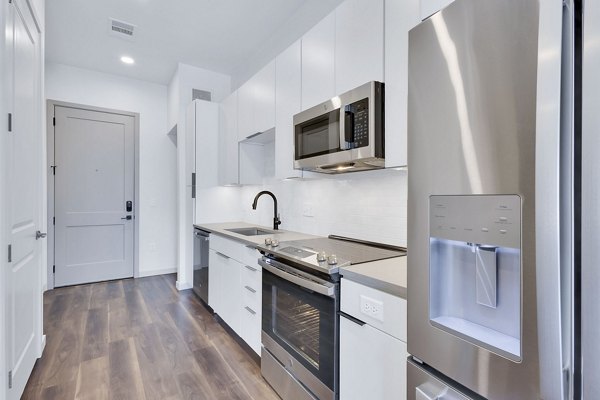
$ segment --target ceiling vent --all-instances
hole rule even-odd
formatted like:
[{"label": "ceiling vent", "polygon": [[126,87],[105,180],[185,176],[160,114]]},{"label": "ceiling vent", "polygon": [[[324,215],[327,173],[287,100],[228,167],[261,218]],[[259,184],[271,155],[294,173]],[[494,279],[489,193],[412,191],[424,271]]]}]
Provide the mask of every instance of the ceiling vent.
[{"label": "ceiling vent", "polygon": [[136,26],[130,23],[111,18],[109,18],[109,32],[111,35],[130,40],[133,40],[135,30]]}]

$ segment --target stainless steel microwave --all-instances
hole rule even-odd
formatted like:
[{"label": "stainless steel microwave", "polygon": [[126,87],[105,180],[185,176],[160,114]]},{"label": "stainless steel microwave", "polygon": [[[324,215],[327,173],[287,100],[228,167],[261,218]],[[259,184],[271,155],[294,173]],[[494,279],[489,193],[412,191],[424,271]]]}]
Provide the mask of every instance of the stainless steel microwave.
[{"label": "stainless steel microwave", "polygon": [[372,81],[295,115],[293,120],[294,124],[294,168],[326,173],[340,173],[383,168],[385,163],[384,134],[384,83]]}]

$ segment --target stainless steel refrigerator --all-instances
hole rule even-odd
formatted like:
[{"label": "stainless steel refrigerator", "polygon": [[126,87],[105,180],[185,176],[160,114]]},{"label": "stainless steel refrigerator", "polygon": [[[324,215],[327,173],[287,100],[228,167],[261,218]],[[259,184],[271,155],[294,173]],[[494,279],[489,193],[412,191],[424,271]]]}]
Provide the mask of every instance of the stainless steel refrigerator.
[{"label": "stainless steel refrigerator", "polygon": [[408,399],[600,399],[600,303],[595,300],[600,289],[598,249],[600,245],[600,79],[600,16],[598,1],[510,0],[457,0],[409,31],[408,163],[409,167],[408,203]]}]

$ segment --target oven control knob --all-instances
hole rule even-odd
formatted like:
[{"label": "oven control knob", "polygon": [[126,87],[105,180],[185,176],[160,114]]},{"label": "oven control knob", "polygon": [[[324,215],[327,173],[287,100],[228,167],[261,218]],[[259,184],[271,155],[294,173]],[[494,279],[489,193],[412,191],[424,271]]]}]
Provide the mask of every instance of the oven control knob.
[{"label": "oven control knob", "polygon": [[272,239],[270,238],[265,238],[264,243],[265,241],[265,245],[270,246],[272,243]]},{"label": "oven control knob", "polygon": [[329,265],[336,265],[337,263],[337,256],[334,254],[333,254],[329,256],[327,260]]},{"label": "oven control knob", "polygon": [[279,240],[275,239],[272,239],[271,244],[272,247],[276,247],[279,246]]},{"label": "oven control knob", "polygon": [[323,262],[327,261],[327,256],[325,252],[323,251],[322,251],[317,254],[317,261],[319,262]]}]

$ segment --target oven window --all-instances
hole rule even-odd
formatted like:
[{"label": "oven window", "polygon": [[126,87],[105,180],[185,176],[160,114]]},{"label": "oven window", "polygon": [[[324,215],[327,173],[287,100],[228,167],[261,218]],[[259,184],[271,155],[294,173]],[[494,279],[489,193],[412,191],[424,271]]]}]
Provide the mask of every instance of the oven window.
[{"label": "oven window", "polygon": [[319,294],[303,288],[263,269],[262,324],[263,333],[267,335],[286,351],[293,358],[307,369],[326,385],[333,390],[336,373],[338,321],[337,312],[338,304],[336,299]]},{"label": "oven window", "polygon": [[325,115],[317,117],[296,126],[295,131],[295,155],[296,159],[301,159],[340,151],[340,142],[339,109],[332,111]]},{"label": "oven window", "polygon": [[321,314],[318,309],[282,289],[274,288],[276,308],[273,324],[273,331],[280,339],[284,341],[306,360],[312,364],[315,368],[319,369],[320,333],[320,322]]}]

